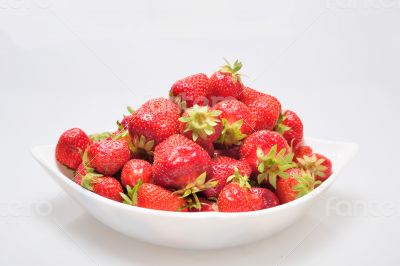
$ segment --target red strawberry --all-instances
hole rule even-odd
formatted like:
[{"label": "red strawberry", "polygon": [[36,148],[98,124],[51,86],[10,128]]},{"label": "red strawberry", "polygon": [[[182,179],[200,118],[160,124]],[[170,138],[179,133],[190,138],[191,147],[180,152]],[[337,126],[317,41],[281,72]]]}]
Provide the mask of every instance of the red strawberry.
[{"label": "red strawberry", "polygon": [[194,207],[190,207],[189,209],[189,212],[218,212],[218,206],[216,202],[212,201],[202,198],[199,199],[201,207],[202,208],[198,209]]},{"label": "red strawberry", "polygon": [[121,182],[124,188],[128,185],[131,187],[134,187],[138,181],[138,180],[142,180],[142,182],[147,183],[152,183],[152,167],[150,163],[146,161],[137,159],[133,159],[129,161],[124,165],[124,166],[121,173]]},{"label": "red strawberry", "polygon": [[274,187],[276,187],[276,180],[277,176],[286,176],[285,171],[290,168],[294,167],[295,164],[292,162],[293,156],[285,139],[277,132],[262,130],[254,133],[245,139],[240,151],[241,155],[241,159],[246,160],[252,168],[253,174],[258,174],[258,182],[261,183],[265,180],[269,182]]},{"label": "red strawberry", "polygon": [[246,136],[254,131],[255,125],[255,120],[252,114],[245,104],[237,100],[232,99],[220,102],[213,107],[217,110],[219,110],[222,112],[220,116],[223,125],[223,129],[220,137],[218,142],[226,146],[236,145],[241,144],[241,142]]},{"label": "red strawberry", "polygon": [[129,132],[131,136],[134,149],[133,148],[134,153],[138,153],[151,154],[155,145],[157,145],[170,136],[179,132],[179,123],[180,111],[177,105],[169,100],[162,98],[156,98],[148,101],[132,114],[132,118],[129,124]]},{"label": "red strawberry", "polygon": [[228,65],[222,66],[220,70],[214,73],[210,78],[210,87],[212,98],[212,103],[215,104],[218,98],[231,97],[238,98],[241,94],[243,90],[243,85],[241,81],[240,74],[237,72],[242,68],[242,63],[236,60],[232,67],[229,62],[225,60]]},{"label": "red strawberry", "polygon": [[195,105],[191,108],[186,110],[183,114],[181,118],[179,118],[180,124],[180,133],[190,139],[191,139],[199,144],[211,143],[217,140],[221,134],[222,130],[222,124],[220,118],[221,111],[213,109],[207,106],[201,106]]},{"label": "red strawberry", "polygon": [[178,195],[162,187],[158,186],[154,184],[147,183],[143,183],[140,181],[132,188],[128,186],[127,195],[121,193],[121,195],[124,199],[124,203],[144,208],[166,211],[178,211],[187,212],[187,207],[186,209],[187,204],[186,200],[182,198]]},{"label": "red strawberry", "polygon": [[332,164],[330,160],[326,157],[325,156],[320,154],[315,153],[310,156],[305,155],[303,158],[297,158],[298,163],[299,167],[309,172],[314,175],[317,180],[324,181],[332,174]]},{"label": "red strawberry", "polygon": [[261,129],[271,130],[275,127],[278,121],[281,111],[281,105],[279,101],[274,97],[270,95],[256,91],[247,87],[241,95],[241,101],[249,108],[255,119],[255,130],[263,130]]},{"label": "red strawberry", "polygon": [[312,156],[313,152],[312,148],[309,146],[301,146],[297,148],[294,153],[294,161],[297,162],[297,158],[302,158],[306,155],[310,157]]},{"label": "red strawberry", "polygon": [[200,175],[208,170],[211,159],[208,153],[200,146],[182,135],[177,134],[170,137],[158,145],[155,150],[154,155],[153,172],[154,180],[156,184],[164,187],[180,189],[194,182]]},{"label": "red strawberry", "polygon": [[208,76],[202,73],[192,75],[177,81],[172,85],[170,92],[170,97],[173,98],[173,101],[178,103],[183,110],[191,107],[196,104],[201,106],[208,105],[208,98],[210,91],[210,86]]},{"label": "red strawberry", "polygon": [[262,95],[267,95],[261,92],[260,92],[248,87],[244,87],[242,92],[239,98],[237,99],[243,102],[247,102],[255,99],[260,97]]},{"label": "red strawberry", "polygon": [[90,166],[92,167],[98,172],[102,174],[111,176],[115,174],[122,169],[126,162],[128,162],[131,156],[130,150],[127,143],[125,139],[116,139],[118,140],[111,139],[107,139],[97,142],[96,142],[89,146],[88,151],[88,161]]},{"label": "red strawberry", "polygon": [[255,200],[251,192],[251,187],[247,181],[248,177],[240,175],[236,168],[234,176],[230,177],[229,179],[233,178],[233,181],[225,186],[219,194],[218,197],[218,208],[220,212],[245,212],[252,211]]},{"label": "red strawberry", "polygon": [[107,177],[96,174],[90,174],[90,173],[83,176],[77,176],[75,181],[83,187],[99,195],[115,201],[122,202],[123,200],[120,194],[123,190],[121,185],[118,180],[112,177]]},{"label": "red strawberry", "polygon": [[207,197],[211,197],[216,198],[220,192],[225,186],[227,182],[228,177],[234,175],[236,169],[238,169],[239,173],[244,176],[250,176],[251,172],[251,168],[246,161],[241,161],[226,157],[221,156],[221,157],[214,158],[211,160],[211,164],[209,172],[207,176],[207,180],[215,180],[218,182],[216,186],[203,191],[204,195]]},{"label": "red strawberry", "polygon": [[288,110],[287,110],[279,118],[277,126],[275,127],[275,131],[283,135],[283,136],[291,146],[295,149],[302,143],[303,139],[303,124],[302,122],[295,112]]},{"label": "red strawberry", "polygon": [[96,180],[93,184],[93,192],[101,196],[117,201],[122,202],[122,198],[120,194],[121,193],[123,192],[122,187],[118,180],[112,177],[103,177],[96,179]]},{"label": "red strawberry", "polygon": [[277,181],[276,193],[279,199],[281,204],[287,203],[305,195],[312,191],[315,187],[321,183],[321,182],[314,179],[313,175],[308,172],[303,171],[297,168],[291,168],[286,171],[288,175],[286,178],[279,178]]},{"label": "red strawberry", "polygon": [[280,205],[280,203],[278,197],[271,191],[265,188],[255,187],[250,189],[253,195],[254,200],[253,209],[256,210],[266,209]]},{"label": "red strawberry", "polygon": [[87,136],[85,132],[78,128],[73,128],[64,132],[60,137],[57,144],[55,152],[55,156],[57,161],[66,166],[74,170],[78,168],[82,161],[81,155],[91,143],[91,139]]}]

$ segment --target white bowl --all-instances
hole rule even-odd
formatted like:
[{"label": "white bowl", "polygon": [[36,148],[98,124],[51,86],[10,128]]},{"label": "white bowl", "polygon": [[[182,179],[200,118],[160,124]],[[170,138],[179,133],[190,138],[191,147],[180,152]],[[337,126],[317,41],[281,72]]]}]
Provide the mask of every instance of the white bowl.
[{"label": "white bowl", "polygon": [[54,154],[55,146],[40,146],[32,149],[32,153],[35,158],[58,184],[74,199],[93,216],[102,223],[117,231],[130,237],[154,244],[168,247],[200,250],[225,248],[244,244],[267,238],[294,223],[303,216],[310,205],[319,199],[319,195],[325,193],[343,168],[357,152],[358,148],[356,144],[335,142],[308,138],[305,142],[312,146],[315,151],[324,154],[332,160],[333,166],[333,175],[311,193],[290,203],[269,209],[259,211],[242,213],[221,213],[217,212],[185,213],[160,211],[125,205],[102,197],[82,188],[71,180],[72,172],[65,167],[60,165],[56,162]]}]

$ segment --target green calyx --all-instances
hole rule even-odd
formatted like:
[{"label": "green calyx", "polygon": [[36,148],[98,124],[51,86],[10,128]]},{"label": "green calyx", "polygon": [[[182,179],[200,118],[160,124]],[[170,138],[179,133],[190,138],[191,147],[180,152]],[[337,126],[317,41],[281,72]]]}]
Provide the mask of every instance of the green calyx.
[{"label": "green calyx", "polygon": [[180,95],[174,96],[171,89],[169,96],[169,97],[172,102],[176,104],[181,112],[181,113],[185,111],[187,108],[187,102],[183,100],[181,96]]},{"label": "green calyx", "polygon": [[130,106],[127,106],[127,109],[130,114],[132,114],[136,111]]},{"label": "green calyx", "polygon": [[326,166],[322,165],[325,161],[324,159],[317,159],[316,155],[314,154],[311,156],[304,155],[304,158],[297,158],[298,163],[298,167],[313,174],[314,176],[325,177],[325,173],[323,172],[328,169],[327,168]]},{"label": "green calyx", "polygon": [[188,115],[187,117],[183,117],[179,118],[180,122],[186,123],[186,126],[184,132],[192,132],[192,137],[195,142],[199,137],[206,141],[207,137],[215,133],[215,126],[217,126],[220,121],[218,117],[222,112],[218,110],[209,111],[208,107],[195,105],[186,111]]},{"label": "green calyx", "polygon": [[313,174],[308,171],[302,170],[300,174],[295,177],[298,182],[299,183],[292,187],[292,190],[296,192],[296,198],[299,198],[307,194],[320,184],[323,182],[319,181],[316,181]]},{"label": "green calyx", "polygon": [[128,133],[127,139],[128,137],[128,145],[132,153],[137,154],[140,156],[147,158],[152,158],[154,154],[153,150],[154,148],[154,144],[155,144],[154,140],[147,141],[144,135],[140,136],[135,135],[132,140]]},{"label": "green calyx", "polygon": [[265,155],[259,146],[257,150],[257,155],[259,163],[258,168],[259,173],[257,180],[260,185],[264,180],[269,182],[276,189],[276,182],[278,176],[285,179],[288,178],[288,174],[285,171],[296,166],[293,160],[294,153],[290,153],[286,154],[286,149],[282,149],[277,153],[277,145],[275,145],[270,149],[269,154]]},{"label": "green calyx", "polygon": [[226,63],[226,65],[225,65],[220,68],[220,72],[224,73],[228,73],[231,74],[233,82],[236,83],[238,80],[240,83],[240,74],[238,73],[240,69],[241,69],[243,65],[240,61],[236,60],[232,66],[229,61],[224,58],[224,60]]},{"label": "green calyx", "polygon": [[122,139],[128,137],[129,137],[129,131],[123,127],[123,126],[120,121],[117,121],[116,123],[118,127],[119,131],[117,134],[114,134],[111,136],[113,140],[117,140]]},{"label": "green calyx", "polygon": [[128,205],[137,206],[138,196],[138,191],[141,185],[143,184],[141,179],[139,179],[135,186],[132,188],[128,185],[126,186],[127,192],[126,194],[121,192],[120,195],[123,199],[123,203]]},{"label": "green calyx", "polygon": [[287,131],[291,129],[291,127],[289,127],[283,124],[284,122],[287,118],[288,117],[283,114],[280,114],[277,124],[275,128],[275,131],[281,134],[282,135]]},{"label": "green calyx", "polygon": [[242,140],[246,137],[247,137],[247,135],[242,133],[241,128],[243,124],[243,119],[241,119],[231,124],[225,119],[223,117],[222,121],[223,129],[221,135],[217,141],[219,143],[223,144],[227,146],[236,145],[240,145]]},{"label": "green calyx", "polygon": [[181,195],[182,198],[186,198],[190,196],[194,199],[190,199],[191,204],[191,208],[192,207],[199,209],[201,208],[201,204],[197,195],[197,193],[210,188],[214,188],[218,183],[219,182],[213,179],[206,182],[206,171],[199,176],[197,177],[195,181],[187,185],[182,189],[176,191],[173,193]]},{"label": "green calyx", "polygon": [[96,133],[89,135],[89,137],[92,141],[97,142],[108,138],[111,137],[112,134],[109,132],[104,132],[100,133]]},{"label": "green calyx", "polygon": [[238,168],[235,168],[234,173],[234,174],[228,177],[226,182],[229,183],[229,182],[233,182],[237,183],[242,187],[249,189],[251,188],[251,186],[249,182],[249,177],[245,175],[243,176],[240,174]]}]

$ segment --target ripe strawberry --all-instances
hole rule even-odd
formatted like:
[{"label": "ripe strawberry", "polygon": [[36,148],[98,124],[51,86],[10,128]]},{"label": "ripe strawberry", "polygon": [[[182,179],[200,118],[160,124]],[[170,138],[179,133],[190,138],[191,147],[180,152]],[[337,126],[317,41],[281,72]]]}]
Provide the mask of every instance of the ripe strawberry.
[{"label": "ripe strawberry", "polygon": [[137,159],[133,159],[129,161],[123,166],[123,168],[121,174],[121,182],[124,188],[128,185],[131,187],[134,187],[138,181],[138,180],[142,180],[142,182],[147,183],[152,183],[152,167],[150,163],[146,161]]},{"label": "ripe strawberry", "polygon": [[241,95],[241,101],[249,108],[255,119],[255,130],[264,130],[262,129],[270,130],[274,129],[276,125],[280,115],[281,111],[281,105],[279,101],[274,97],[270,95],[256,91],[247,87]]},{"label": "ripe strawberry", "polygon": [[208,170],[211,159],[208,153],[200,146],[182,135],[177,134],[170,137],[158,145],[155,149],[154,154],[153,173],[155,184],[165,187],[170,188],[180,189],[194,182],[200,175]]},{"label": "ripe strawberry", "polygon": [[258,210],[265,209],[273,207],[280,205],[280,203],[278,197],[271,191],[265,188],[256,187],[252,187],[251,190],[254,200],[253,206],[253,210]]},{"label": "ripe strawberry", "polygon": [[240,175],[238,170],[236,168],[234,176],[231,177],[227,180],[229,181],[233,179],[231,183],[227,184],[218,195],[218,208],[220,212],[245,212],[252,211],[255,200],[251,192],[251,187],[248,182],[248,177]]},{"label": "ripe strawberry", "polygon": [[220,70],[214,73],[210,78],[210,88],[212,99],[213,104],[215,104],[217,98],[226,97],[231,97],[238,98],[243,90],[243,85],[241,81],[240,75],[238,72],[242,67],[242,63],[237,60],[235,61],[233,67],[229,62],[225,60],[228,65],[222,66]]},{"label": "ripe strawberry", "polygon": [[303,171],[298,168],[291,168],[286,171],[288,175],[285,179],[280,177],[277,181],[276,193],[279,199],[281,204],[287,203],[305,195],[312,191],[312,190],[322,182],[316,181],[311,173]]},{"label": "ripe strawberry", "polygon": [[73,128],[64,132],[60,137],[57,144],[55,152],[55,156],[57,161],[66,166],[74,170],[78,168],[82,161],[81,157],[86,148],[90,145],[91,139],[87,136],[85,132],[78,128]]},{"label": "ripe strawberry", "polygon": [[213,107],[217,110],[219,110],[222,112],[220,116],[223,126],[221,136],[218,140],[218,142],[226,146],[237,145],[241,144],[241,142],[246,136],[254,131],[255,124],[255,120],[252,114],[249,109],[241,102],[235,99],[231,99],[220,102]]},{"label": "ripe strawberry", "polygon": [[253,175],[259,174],[257,179],[259,183],[267,181],[275,188],[276,186],[276,180],[277,176],[286,176],[285,171],[290,168],[294,167],[295,164],[292,162],[293,156],[285,139],[277,132],[262,130],[254,133],[245,139],[240,151],[241,155],[241,159],[246,160],[252,168]]},{"label": "ripe strawberry", "polygon": [[323,182],[324,181],[332,174],[332,164],[330,160],[326,157],[325,156],[320,154],[315,153],[310,156],[305,155],[303,158],[297,158],[298,164],[299,167],[309,172],[314,175],[316,179]]},{"label": "ripe strawberry", "polygon": [[302,122],[295,112],[288,110],[281,115],[275,128],[276,129],[274,130],[283,135],[283,136],[291,146],[295,149],[302,143],[303,139],[303,124]]},{"label": "ripe strawberry", "polygon": [[251,168],[246,161],[241,161],[226,157],[220,156],[222,157],[213,158],[211,161],[209,173],[207,176],[207,180],[215,180],[218,182],[216,186],[203,191],[204,195],[209,198],[211,197],[216,198],[220,192],[225,186],[227,182],[227,179],[235,173],[235,169],[238,169],[239,173],[244,176],[250,176],[251,172]]},{"label": "ripe strawberry", "polygon": [[123,200],[120,194],[123,190],[121,185],[118,180],[112,177],[100,176],[102,175],[88,173],[84,176],[76,176],[75,182],[79,184],[83,187],[99,195],[115,201],[122,202]]},{"label": "ripe strawberry", "polygon": [[125,139],[106,139],[98,142],[95,142],[89,146],[88,151],[88,159],[90,166],[98,172],[107,176],[111,176],[115,174],[122,169],[126,162],[128,162],[131,156],[130,150],[127,143]]},{"label": "ripe strawberry", "polygon": [[216,202],[212,201],[202,198],[199,199],[200,203],[200,209],[193,207],[194,206],[189,207],[189,212],[218,212],[218,206]]},{"label": "ripe strawberry", "polygon": [[137,110],[133,113],[129,125],[129,131],[132,141],[134,153],[152,154],[154,146],[157,145],[170,136],[179,132],[179,123],[180,111],[177,105],[169,100],[163,98],[151,99],[145,103]]},{"label": "ripe strawberry", "polygon": [[210,93],[210,86],[208,76],[202,73],[189,76],[175,82],[172,86],[169,94],[173,101],[179,104],[183,111],[184,110],[193,106],[196,104],[202,106],[208,105],[208,97]]},{"label": "ripe strawberry", "polygon": [[242,102],[247,102],[255,99],[258,98],[263,95],[267,95],[264,93],[260,92],[248,87],[244,86],[243,90],[241,94],[238,99],[239,100]]},{"label": "ripe strawberry", "polygon": [[140,181],[132,188],[127,186],[127,195],[121,193],[125,204],[127,204],[144,208],[166,211],[178,211],[187,212],[187,204],[186,200],[182,198],[170,191],[162,187],[158,186],[154,184],[147,183],[143,183]]},{"label": "ripe strawberry", "polygon": [[221,111],[213,109],[207,106],[201,106],[195,105],[191,108],[186,110],[183,114],[181,118],[179,118],[180,124],[180,133],[190,139],[191,139],[199,144],[211,143],[215,141],[220,137],[222,130],[222,124],[220,118]]},{"label": "ripe strawberry", "polygon": [[297,148],[294,153],[294,161],[297,162],[297,158],[302,158],[306,155],[310,157],[312,156],[313,152],[312,148],[309,146],[301,146]]}]

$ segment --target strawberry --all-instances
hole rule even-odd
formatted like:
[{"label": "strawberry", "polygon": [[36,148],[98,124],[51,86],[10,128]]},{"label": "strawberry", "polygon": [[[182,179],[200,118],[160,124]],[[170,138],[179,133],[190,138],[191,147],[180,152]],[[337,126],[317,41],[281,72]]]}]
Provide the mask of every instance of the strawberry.
[{"label": "strawberry", "polygon": [[256,187],[252,187],[254,188],[251,188],[251,193],[252,191],[254,201],[253,205],[253,209],[256,210],[266,209],[280,205],[280,203],[278,197],[271,191],[265,188]]},{"label": "strawberry", "polygon": [[321,183],[321,181],[316,181],[311,173],[305,171],[298,168],[291,168],[286,171],[288,177],[284,178],[280,177],[277,181],[276,193],[279,199],[281,204],[287,203],[305,195],[312,191],[313,189]]},{"label": "strawberry", "polygon": [[170,191],[162,187],[149,183],[142,183],[140,179],[137,184],[132,188],[129,185],[127,188],[127,194],[121,193],[125,204],[127,204],[144,208],[166,211],[180,211],[187,212],[187,204],[186,200],[182,198]]},{"label": "strawberry", "polygon": [[238,99],[239,100],[244,103],[255,99],[258,98],[263,95],[267,95],[263,93],[255,90],[249,87],[244,86],[243,90]]},{"label": "strawberry", "polygon": [[127,142],[123,139],[107,139],[97,142],[95,142],[89,146],[88,151],[88,160],[91,167],[101,174],[111,176],[115,174],[122,169],[126,162],[128,162],[131,156],[130,150]]},{"label": "strawberry", "polygon": [[220,212],[245,212],[252,211],[255,200],[251,192],[251,187],[248,182],[248,177],[240,175],[238,169],[235,169],[235,172],[233,176],[229,177],[228,181],[233,181],[226,185],[218,195],[218,208]]},{"label": "strawberry", "polygon": [[135,186],[139,179],[143,181],[141,182],[148,183],[152,183],[152,167],[150,163],[146,161],[137,159],[133,159],[129,161],[123,166],[123,168],[121,174],[121,182],[124,188],[128,185],[131,187]]},{"label": "strawberry", "polygon": [[123,190],[121,185],[118,180],[112,177],[108,177],[95,174],[94,175],[90,174],[86,174],[85,176],[76,176],[75,182],[79,184],[83,187],[99,195],[115,201],[122,202],[123,200],[120,194]]},{"label": "strawberry", "polygon": [[191,139],[201,145],[203,143],[211,143],[217,140],[221,134],[222,130],[222,124],[219,118],[221,111],[213,109],[207,106],[201,106],[195,105],[191,108],[187,109],[179,119],[180,123],[180,133],[190,139]]},{"label": "strawberry", "polygon": [[233,66],[226,60],[227,65],[221,67],[221,69],[213,74],[210,78],[210,87],[212,102],[214,105],[219,98],[231,97],[238,98],[243,90],[243,85],[241,81],[240,75],[238,72],[242,67],[242,63],[236,60]]},{"label": "strawberry", "polygon": [[303,158],[297,158],[298,164],[299,167],[309,172],[314,175],[316,179],[323,182],[324,181],[332,174],[332,164],[330,160],[326,157],[323,155],[316,153],[315,153],[310,156],[305,155]]},{"label": "strawberry", "polygon": [[255,120],[252,114],[247,106],[241,102],[235,99],[231,99],[220,102],[213,107],[217,110],[219,110],[222,112],[220,116],[223,126],[221,136],[218,140],[218,142],[226,146],[236,145],[240,145],[242,140],[249,134],[253,133],[255,126]]},{"label": "strawberry", "polygon": [[82,162],[82,157],[81,159],[82,154],[91,143],[91,140],[84,131],[78,128],[73,128],[64,132],[60,137],[57,144],[55,151],[55,156],[57,161],[62,164],[70,168],[76,170]]},{"label": "strawberry", "polygon": [[275,127],[278,121],[281,111],[281,105],[279,101],[274,97],[270,95],[256,91],[250,88],[246,88],[241,96],[241,101],[249,108],[255,119],[255,130],[263,130],[261,129],[271,130]]},{"label": "strawberry", "polygon": [[227,179],[235,173],[235,169],[238,169],[239,173],[244,176],[250,176],[251,172],[251,168],[246,161],[241,161],[226,157],[220,156],[222,157],[213,158],[211,161],[209,173],[207,176],[207,180],[215,180],[218,182],[216,186],[203,191],[204,195],[209,198],[211,197],[216,198],[220,192],[225,186],[227,182]]},{"label": "strawberry", "polygon": [[202,106],[208,105],[208,97],[210,93],[210,85],[208,77],[202,73],[189,76],[175,82],[172,86],[169,94],[171,98],[174,102],[178,103],[182,110],[184,110],[193,106],[196,104]]},{"label": "strawberry", "polygon": [[288,110],[281,115],[275,128],[276,129],[274,130],[283,135],[283,136],[291,146],[295,149],[302,143],[303,139],[303,123],[295,112]]},{"label": "strawberry", "polygon": [[252,171],[254,175],[258,174],[258,182],[268,181],[274,188],[275,186],[277,176],[281,175],[285,176],[285,170],[291,168],[295,165],[292,161],[294,155],[290,152],[290,148],[285,139],[277,132],[262,130],[263,131],[258,131],[246,138],[240,150],[241,155],[241,159],[246,160],[252,168]]},{"label": "strawberry", "polygon": [[202,174],[208,170],[211,159],[208,153],[200,146],[182,135],[177,134],[170,137],[158,145],[155,149],[154,154],[153,173],[155,184],[169,188],[181,189],[192,183]]},{"label": "strawberry", "polygon": [[200,203],[200,209],[198,209],[192,206],[193,207],[189,207],[189,212],[218,212],[218,206],[216,202],[212,201],[202,198],[199,199]]},{"label": "strawberry", "polygon": [[82,157],[82,162],[75,172],[75,182],[81,186],[101,196],[117,201],[122,202],[122,198],[120,194],[123,190],[121,185],[118,180],[113,177],[108,177],[98,173],[89,165],[88,154],[88,150],[86,150]]},{"label": "strawberry", "polygon": [[294,161],[297,162],[297,158],[302,158],[306,155],[310,157],[312,156],[313,152],[312,148],[309,146],[301,146],[297,148],[294,153]]},{"label": "strawberry", "polygon": [[132,140],[133,152],[135,153],[152,155],[153,148],[160,143],[172,135],[178,133],[179,129],[179,123],[180,111],[177,105],[169,100],[162,98],[156,98],[148,101],[132,114],[129,125],[129,132]]}]

